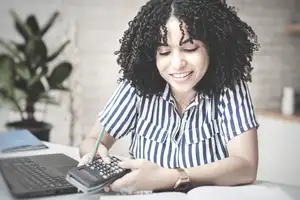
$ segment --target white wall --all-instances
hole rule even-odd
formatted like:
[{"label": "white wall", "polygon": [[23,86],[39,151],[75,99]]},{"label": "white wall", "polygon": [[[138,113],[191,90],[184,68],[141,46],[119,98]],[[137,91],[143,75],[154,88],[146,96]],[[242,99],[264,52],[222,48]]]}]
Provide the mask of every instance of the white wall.
[{"label": "white wall", "polygon": [[260,156],[259,165],[258,178],[260,179],[289,184],[300,186],[300,144],[300,122],[293,122],[281,119],[262,116],[258,116],[258,119],[260,126],[258,130],[259,150],[259,158]]}]

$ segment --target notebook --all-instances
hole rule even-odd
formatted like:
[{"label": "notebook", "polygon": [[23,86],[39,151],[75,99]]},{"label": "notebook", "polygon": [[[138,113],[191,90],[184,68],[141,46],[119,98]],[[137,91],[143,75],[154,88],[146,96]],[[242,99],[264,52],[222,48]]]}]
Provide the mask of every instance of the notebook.
[{"label": "notebook", "polygon": [[24,129],[20,130],[17,130],[5,132],[0,132],[0,152],[3,153],[15,152],[42,149],[49,148],[45,145],[36,137],[28,130]]},{"label": "notebook", "polygon": [[254,185],[234,186],[229,187],[225,186],[203,186],[197,187],[191,190],[187,193],[173,192],[165,192],[148,194],[140,195],[101,195],[99,200],[138,200],[142,199],[147,200],[163,200],[167,199],[178,200],[197,200],[201,199],[206,200],[294,200],[290,196],[283,191],[280,187],[273,186],[269,186],[264,184],[252,184]]}]

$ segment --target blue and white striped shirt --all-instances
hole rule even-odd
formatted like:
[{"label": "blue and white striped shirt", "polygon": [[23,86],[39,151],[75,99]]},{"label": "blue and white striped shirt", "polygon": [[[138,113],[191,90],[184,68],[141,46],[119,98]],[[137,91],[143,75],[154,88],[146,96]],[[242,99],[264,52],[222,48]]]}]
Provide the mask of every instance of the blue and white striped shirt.
[{"label": "blue and white striped shirt", "polygon": [[248,87],[245,82],[241,82],[236,85],[234,89],[225,88],[216,102],[214,97],[198,94],[194,100],[185,110],[181,117],[176,110],[175,100],[171,94],[170,86],[167,84],[163,94],[154,96],[149,98],[139,96],[129,82],[125,81],[120,84],[117,89],[109,100],[103,111],[99,115],[99,120],[109,134],[118,139],[128,134],[131,134],[132,141],[129,149],[131,154],[134,158],[145,159],[149,160],[161,166],[170,168],[179,167],[193,167],[213,162],[228,157],[226,145],[229,140],[253,127],[258,127]]}]

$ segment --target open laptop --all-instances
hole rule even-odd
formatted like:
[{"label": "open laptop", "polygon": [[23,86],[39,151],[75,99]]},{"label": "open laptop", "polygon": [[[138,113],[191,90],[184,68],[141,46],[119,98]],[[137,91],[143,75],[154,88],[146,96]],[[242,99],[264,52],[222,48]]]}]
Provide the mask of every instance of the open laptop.
[{"label": "open laptop", "polygon": [[76,167],[78,165],[77,161],[69,157],[64,154],[45,154],[47,155],[26,156],[20,157],[8,158],[0,159],[0,170],[3,177],[12,195],[17,198],[26,198],[46,196],[54,195],[75,193],[77,192],[77,188],[70,184],[65,180],[66,174],[72,167]]}]

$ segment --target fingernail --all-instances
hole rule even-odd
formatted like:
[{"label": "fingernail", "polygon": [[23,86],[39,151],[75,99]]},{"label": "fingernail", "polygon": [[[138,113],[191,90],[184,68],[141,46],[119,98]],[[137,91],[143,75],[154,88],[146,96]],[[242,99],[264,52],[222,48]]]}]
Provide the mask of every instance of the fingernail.
[{"label": "fingernail", "polygon": [[109,187],[104,187],[104,191],[107,192],[109,192]]}]

